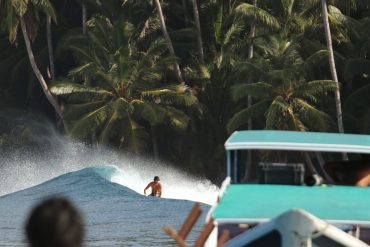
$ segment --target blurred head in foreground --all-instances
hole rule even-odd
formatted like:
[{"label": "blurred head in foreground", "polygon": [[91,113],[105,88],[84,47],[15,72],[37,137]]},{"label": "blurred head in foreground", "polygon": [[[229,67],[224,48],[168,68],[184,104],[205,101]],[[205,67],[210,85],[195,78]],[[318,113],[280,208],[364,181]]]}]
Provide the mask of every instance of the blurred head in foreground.
[{"label": "blurred head in foreground", "polygon": [[26,232],[27,238],[31,247],[81,247],[84,236],[83,221],[81,216],[77,209],[72,205],[70,201],[64,198],[50,198],[40,203],[33,209],[26,225]]}]

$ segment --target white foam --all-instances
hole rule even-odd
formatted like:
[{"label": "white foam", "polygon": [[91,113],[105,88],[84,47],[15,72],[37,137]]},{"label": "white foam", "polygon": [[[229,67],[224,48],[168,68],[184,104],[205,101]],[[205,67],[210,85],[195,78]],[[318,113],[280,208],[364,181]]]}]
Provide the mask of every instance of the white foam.
[{"label": "white foam", "polygon": [[80,143],[73,142],[60,138],[58,141],[62,143],[56,153],[40,154],[22,154],[6,155],[12,158],[0,158],[0,196],[20,190],[28,188],[46,181],[63,174],[79,170],[90,166],[113,165],[119,168],[119,172],[113,175],[111,181],[125,186],[141,194],[148,183],[157,175],[161,178],[161,182],[163,186],[163,198],[183,199],[202,202],[208,204],[214,204],[216,200],[218,188],[206,179],[196,178],[182,171],[165,164],[146,159],[123,157],[112,151],[93,151]]}]

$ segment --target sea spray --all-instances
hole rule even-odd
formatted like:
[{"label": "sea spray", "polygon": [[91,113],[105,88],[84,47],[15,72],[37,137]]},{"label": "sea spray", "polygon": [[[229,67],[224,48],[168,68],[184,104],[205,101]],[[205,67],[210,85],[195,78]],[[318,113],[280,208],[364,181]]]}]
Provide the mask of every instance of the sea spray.
[{"label": "sea spray", "polygon": [[202,178],[197,178],[169,165],[148,159],[128,156],[108,149],[96,150],[89,147],[83,144],[72,140],[57,133],[49,122],[43,119],[21,117],[13,121],[18,125],[27,124],[33,131],[37,133],[37,137],[32,137],[32,142],[38,147],[43,148],[22,148],[21,152],[15,148],[6,149],[1,149],[0,164],[0,196],[30,187],[41,183],[63,174],[88,167],[95,166],[113,165],[119,168],[119,172],[111,176],[111,181],[125,186],[141,194],[146,185],[151,181],[155,175],[159,176],[163,185],[163,198],[183,199],[202,202],[209,204],[213,204],[216,200],[218,188],[207,180]]}]

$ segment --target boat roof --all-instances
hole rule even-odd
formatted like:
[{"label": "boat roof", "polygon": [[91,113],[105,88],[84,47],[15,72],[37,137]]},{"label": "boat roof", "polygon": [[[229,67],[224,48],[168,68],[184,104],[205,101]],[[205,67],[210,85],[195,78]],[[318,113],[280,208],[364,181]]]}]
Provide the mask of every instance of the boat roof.
[{"label": "boat roof", "polygon": [[370,153],[370,135],[350,134],[315,132],[285,131],[269,130],[249,130],[245,131],[236,131],[229,137],[225,144],[226,150],[260,149],[273,150],[309,151],[326,152],[366,153]]},{"label": "boat roof", "polygon": [[366,187],[344,186],[315,186],[311,187],[307,186],[278,185],[256,184],[229,184],[218,204],[214,206],[210,216],[214,218],[219,224],[228,223],[257,223],[264,222],[294,208],[299,208],[305,210],[322,219],[334,224],[352,224],[370,227],[370,211],[367,206],[370,205],[370,188]]}]

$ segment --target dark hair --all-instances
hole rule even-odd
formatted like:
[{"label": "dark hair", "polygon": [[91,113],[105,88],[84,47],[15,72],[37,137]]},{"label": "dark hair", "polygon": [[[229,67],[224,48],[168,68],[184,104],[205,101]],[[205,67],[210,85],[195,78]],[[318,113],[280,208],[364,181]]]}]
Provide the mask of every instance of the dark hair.
[{"label": "dark hair", "polygon": [[158,176],[155,176],[154,179],[154,181],[159,181],[160,180]]},{"label": "dark hair", "polygon": [[26,225],[26,234],[31,247],[78,247],[82,245],[84,234],[82,217],[78,211],[71,203],[71,202],[64,198],[50,198],[40,203],[33,209]]}]

